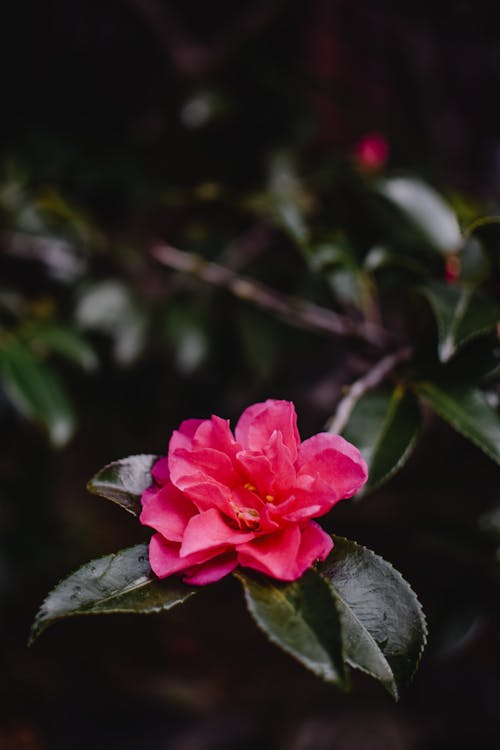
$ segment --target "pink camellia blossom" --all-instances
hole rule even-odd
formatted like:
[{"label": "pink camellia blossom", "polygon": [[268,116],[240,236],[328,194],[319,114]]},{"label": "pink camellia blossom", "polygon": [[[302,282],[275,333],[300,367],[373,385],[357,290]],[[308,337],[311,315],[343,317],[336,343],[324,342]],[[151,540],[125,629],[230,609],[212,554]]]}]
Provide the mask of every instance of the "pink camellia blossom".
[{"label": "pink camellia blossom", "polygon": [[322,432],[301,443],[295,409],[291,401],[269,400],[248,407],[239,419],[233,436],[228,421],[215,416],[207,420],[191,419],[183,422],[171,438],[167,457],[159,459],[152,469],[154,484],[142,494],[141,522],[157,531],[151,539],[149,553],[152,570],[160,578],[180,573],[187,584],[204,585],[218,580],[240,566],[254,569],[277,579],[288,581],[297,580],[316,560],[324,560],[333,547],[332,539],[312,519],[327,513],[339,500],[353,496],[367,479],[367,467],[356,448],[340,436]]},{"label": "pink camellia blossom", "polygon": [[369,172],[377,171],[383,168],[387,162],[389,155],[389,147],[387,139],[382,134],[375,133],[369,133],[362,138],[357,144],[354,151],[354,156],[357,163],[360,168]]}]

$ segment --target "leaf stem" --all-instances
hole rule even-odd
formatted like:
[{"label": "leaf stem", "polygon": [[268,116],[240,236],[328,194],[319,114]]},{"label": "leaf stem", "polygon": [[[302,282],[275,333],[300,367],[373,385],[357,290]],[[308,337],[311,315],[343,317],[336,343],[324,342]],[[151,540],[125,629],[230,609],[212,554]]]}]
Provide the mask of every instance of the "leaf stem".
[{"label": "leaf stem", "polygon": [[345,426],[353,410],[357,403],[364,394],[378,386],[394,368],[402,362],[409,360],[414,352],[411,346],[405,346],[381,359],[369,372],[348,387],[348,391],[344,398],[339,402],[335,413],[330,419],[327,424],[328,431],[336,434],[341,432]]}]

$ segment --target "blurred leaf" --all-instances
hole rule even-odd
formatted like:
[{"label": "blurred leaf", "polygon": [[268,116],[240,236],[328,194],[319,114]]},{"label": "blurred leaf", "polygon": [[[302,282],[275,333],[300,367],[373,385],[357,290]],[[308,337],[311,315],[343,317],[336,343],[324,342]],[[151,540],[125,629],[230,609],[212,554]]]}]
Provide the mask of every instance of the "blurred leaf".
[{"label": "blurred leaf", "polygon": [[460,601],[461,606],[459,609],[455,603],[452,610],[448,609],[447,615],[444,622],[441,626],[440,631],[435,635],[434,642],[434,651],[439,659],[447,659],[455,657],[461,652],[474,643],[483,630],[486,623],[486,619],[480,612]]},{"label": "blurred leaf", "polygon": [[433,383],[425,381],[417,383],[415,387],[418,394],[438,415],[446,421],[456,430],[474,443],[496,462],[500,464],[500,416],[497,409],[490,406],[482,392],[470,385],[451,383]]},{"label": "blurred leaf", "polygon": [[483,532],[492,537],[498,542],[500,539],[500,506],[497,506],[481,515],[478,520],[479,527]]},{"label": "blurred leaf", "polygon": [[419,179],[406,177],[398,177],[379,180],[377,186],[378,192],[399,208],[427,240],[430,244],[444,254],[455,252],[461,247],[462,239],[459,225],[455,214],[451,208],[435,190]]},{"label": "blurred leaf", "polygon": [[36,329],[34,344],[41,343],[50,350],[54,351],[88,371],[96,370],[98,363],[97,357],[93,349],[83,336],[76,331],[66,326],[55,324],[50,324]]},{"label": "blurred leaf", "polygon": [[347,440],[357,446],[368,465],[368,481],[358,496],[362,496],[372,491],[393,476],[405,463],[413,450],[421,423],[421,416],[417,400],[414,394],[398,386],[392,393],[384,391],[375,391],[367,393],[358,401],[351,414],[348,422],[342,433]]},{"label": "blurred leaf", "polygon": [[269,175],[269,189],[268,204],[270,198],[272,211],[283,227],[294,240],[301,246],[305,245],[309,236],[309,231],[304,218],[309,201],[297,175],[291,158],[284,151],[275,155],[271,161]]},{"label": "blurred leaf", "polygon": [[402,269],[416,276],[425,277],[429,275],[429,270],[427,266],[406,254],[396,252],[382,246],[377,245],[371,248],[365,258],[364,265],[365,270],[372,273],[386,267]]},{"label": "blurred leaf", "polygon": [[75,430],[75,417],[73,409],[56,374],[49,366],[35,358],[33,354],[19,342],[11,340],[4,344],[0,350],[0,373],[6,393],[18,410],[29,419],[40,423],[47,431],[51,441],[55,446],[60,447],[67,443]]},{"label": "blurred leaf", "polygon": [[175,351],[175,363],[179,372],[188,375],[196,371],[205,360],[209,352],[209,342],[201,320],[201,316],[191,307],[184,305],[173,305],[168,309],[165,320],[167,337]]},{"label": "blurred leaf", "polygon": [[414,592],[398,571],[376,554],[350,540],[333,536],[335,545],[327,560],[319,565],[318,570],[328,582],[337,601],[341,619],[344,656],[348,664],[365,672],[379,680],[397,700],[398,689],[411,679],[417,667],[427,640],[427,630],[425,618],[420,604]]},{"label": "blurred leaf", "polygon": [[252,371],[253,378],[257,380],[267,380],[272,376],[281,360],[280,353],[280,340],[282,336],[279,325],[274,318],[265,318],[263,312],[249,307],[238,310],[239,338],[243,355]]},{"label": "blurred leaf", "polygon": [[457,353],[446,366],[446,371],[452,380],[463,382],[470,382],[482,385],[493,384],[498,381],[500,374],[500,342],[494,342],[491,337],[477,337],[465,349],[459,349]]},{"label": "blurred leaf", "polygon": [[468,341],[493,329],[500,321],[500,308],[497,304],[481,293],[466,286],[449,285],[434,281],[428,283],[419,290],[425,297],[431,306],[437,322],[439,341],[438,351],[440,360],[446,362]]},{"label": "blurred leaf", "polygon": [[151,471],[152,467],[159,457],[154,455],[135,455],[108,464],[95,475],[87,484],[87,489],[92,493],[110,500],[134,515],[139,515],[141,511],[141,495],[153,482]]},{"label": "blurred leaf", "polygon": [[196,589],[187,587],[173,577],[163,580],[157,579],[150,569],[147,543],[139,545],[111,554],[88,563],[57,585],[45,600],[37,614],[31,630],[30,643],[34,641],[49,625],[61,619],[77,615],[126,613],[154,613],[167,610],[183,602],[196,593]]},{"label": "blurred leaf", "polygon": [[475,236],[469,236],[466,240],[460,256],[460,263],[461,269],[460,276],[461,280],[469,284],[477,285],[482,283],[487,279],[491,272],[491,262],[487,255],[481,242]]},{"label": "blurred leaf", "polygon": [[142,352],[144,345],[146,322],[144,313],[138,306],[126,286],[118,281],[102,281],[86,288],[80,297],[76,311],[76,318],[81,327],[99,331],[108,335],[113,338],[113,354],[118,363],[125,366],[132,364]]},{"label": "blurred leaf", "polygon": [[34,205],[41,213],[44,218],[47,225],[64,232],[74,238],[78,241],[85,244],[98,240],[98,235],[90,220],[81,209],[70,203],[58,192],[52,187],[45,187],[41,194],[36,197],[34,201]]},{"label": "blurred leaf", "polygon": [[342,236],[330,242],[319,245],[310,256],[310,266],[314,271],[323,273],[335,297],[341,304],[354,306],[362,310],[368,315],[374,306],[374,292],[372,280],[369,275],[359,263],[356,254]]},{"label": "blurred leaf", "polygon": [[291,583],[285,583],[239,569],[234,575],[240,580],[244,588],[248,608],[257,624],[271,641],[293,656],[307,668],[327,681],[344,686],[346,678],[343,665],[339,614],[328,584],[313,570],[309,570],[298,580]]},{"label": "blurred leaf", "polygon": [[85,259],[80,250],[68,241],[52,234],[32,233],[25,231],[3,233],[2,238],[6,253],[20,259],[33,260],[43,264],[48,274],[58,281],[69,283],[73,282],[84,273],[86,266]]},{"label": "blurred leaf", "polygon": [[368,314],[373,307],[374,303],[373,285],[369,276],[361,268],[346,267],[328,273],[327,278],[330,287],[336,299],[343,305],[352,305]]}]

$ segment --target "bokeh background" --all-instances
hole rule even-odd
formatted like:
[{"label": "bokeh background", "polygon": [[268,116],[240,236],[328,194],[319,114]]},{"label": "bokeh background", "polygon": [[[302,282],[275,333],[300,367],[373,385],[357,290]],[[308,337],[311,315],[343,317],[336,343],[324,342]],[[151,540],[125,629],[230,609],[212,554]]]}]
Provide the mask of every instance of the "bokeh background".
[{"label": "bokeh background", "polygon": [[[57,624],[28,650],[29,625],[46,592],[61,578],[87,560],[147,539],[148,533],[136,520],[84,490],[87,480],[108,461],[136,453],[165,453],[170,432],[183,418],[216,414],[235,420],[247,405],[268,396],[294,400],[303,438],[321,430],[339,400],[342,386],[364,373],[372,357],[365,346],[298,329],[241,299],[163,266],[153,252],[161,241],[201,255],[289,294],[334,307],[323,279],[305,264],[303,248],[317,221],[325,238],[341,231],[364,249],[389,231],[377,212],[368,188],[374,173],[413,174],[440,188],[463,218],[500,209],[500,12],[493,2],[442,2],[431,5],[335,0],[286,1],[62,0],[19,0],[0,9],[0,342],[4,357],[0,395],[0,750],[114,750],[218,750],[261,747],[282,750],[405,750],[496,745],[500,696],[500,616],[496,543],[480,521],[498,502],[498,470],[495,464],[439,420],[427,415],[424,439],[399,477],[360,503],[347,502],[334,510],[329,527],[376,550],[400,569],[419,594],[429,617],[431,642],[419,673],[396,706],[378,685],[359,674],[348,696],[324,685],[270,645],[248,619],[236,582],[227,580],[167,616],[84,618]],[[370,289],[347,275],[335,281],[335,292],[348,309],[370,305]],[[377,147],[366,157],[366,139]]]}]

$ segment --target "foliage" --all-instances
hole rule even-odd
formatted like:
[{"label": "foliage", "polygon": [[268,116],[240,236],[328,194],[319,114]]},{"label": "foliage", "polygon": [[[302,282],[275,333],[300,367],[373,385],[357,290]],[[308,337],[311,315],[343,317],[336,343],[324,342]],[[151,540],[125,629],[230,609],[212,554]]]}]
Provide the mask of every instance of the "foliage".
[{"label": "foliage", "polygon": [[[293,583],[284,583],[245,569],[237,569],[234,574],[241,581],[249,611],[267,637],[320,677],[345,689],[348,684],[348,665],[362,670],[381,682],[397,700],[400,686],[408,682],[416,668],[426,642],[427,630],[424,616],[415,594],[397,571],[370,551],[346,539],[334,536],[334,549],[326,561],[316,569],[312,568]],[[149,565],[147,545],[136,546],[88,563],[62,582],[49,594],[39,611],[32,628],[32,641],[50,624],[60,619],[82,614],[141,613],[161,612],[185,601],[197,591],[181,583],[173,575],[161,581],[154,576]],[[133,456],[105,466],[88,484],[91,491],[112,501],[135,515],[140,507],[140,495],[151,485],[150,470],[154,456]]]},{"label": "foliage", "polygon": [[[270,162],[268,184],[253,194],[232,197],[233,218],[252,223],[248,235],[214,257],[208,226],[190,242],[192,253],[163,242],[151,242],[149,255],[133,247],[110,255],[114,275],[104,278],[92,271],[103,236],[82,213],[52,195],[49,202],[29,201],[19,187],[3,191],[9,217],[8,252],[16,256],[20,236],[36,255],[37,242],[55,242],[59,252],[69,252],[68,272],[50,280],[50,294],[33,298],[7,287],[2,292],[1,378],[6,396],[22,415],[44,427],[55,447],[68,443],[78,420],[64,381],[66,361],[90,376],[104,359],[118,368],[133,367],[167,353],[181,377],[195,377],[206,365],[224,367],[227,348],[218,352],[215,344],[219,313],[229,305],[235,314],[224,321],[226,338],[239,349],[237,358],[265,390],[295,361],[294,328],[310,332],[302,340],[316,354],[324,338],[343,343],[346,361],[342,396],[327,426],[358,446],[369,466],[369,480],[358,499],[380,488],[403,468],[426,431],[422,418],[430,410],[500,464],[500,418],[498,414],[498,329],[500,309],[494,298],[499,269],[485,222],[460,233],[460,220],[447,200],[419,179],[397,176],[380,179],[340,164],[326,193],[321,165],[302,180],[295,161],[282,152]],[[344,688],[348,685],[348,667],[355,667],[377,678],[395,698],[416,668],[427,636],[420,605],[408,585],[387,563],[353,542],[337,539],[331,559],[293,584],[281,584],[239,571],[249,611],[268,637],[318,675]],[[50,593],[37,618],[34,637],[53,621],[73,614],[167,609],[188,597],[181,584],[161,585],[134,563],[145,555],[126,551],[85,566]],[[148,486],[154,456],[136,456],[108,465],[89,484],[89,489],[138,515],[140,493]],[[331,215],[326,207],[344,192],[348,201],[365,207],[367,222],[364,228],[348,212]],[[212,212],[219,209],[222,187],[178,195],[179,205],[210,202]],[[274,273],[271,253],[276,243],[294,256],[285,279],[283,265]],[[266,319],[280,319],[280,336],[270,332]],[[353,378],[355,355],[363,361],[362,373]],[[110,564],[113,577],[100,581],[100,570]],[[475,368],[468,354],[472,350],[482,353]],[[45,211],[57,214],[58,221],[46,223]],[[173,280],[162,267],[180,274]],[[360,598],[371,606],[359,609]],[[357,581],[351,590],[345,580]],[[351,578],[341,577],[344,566]]]}]

